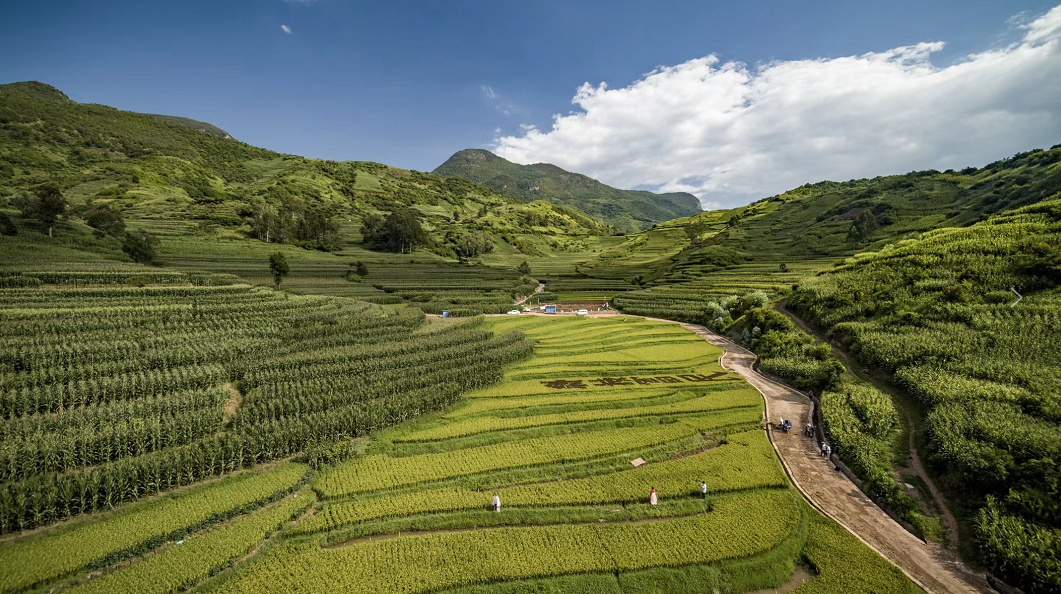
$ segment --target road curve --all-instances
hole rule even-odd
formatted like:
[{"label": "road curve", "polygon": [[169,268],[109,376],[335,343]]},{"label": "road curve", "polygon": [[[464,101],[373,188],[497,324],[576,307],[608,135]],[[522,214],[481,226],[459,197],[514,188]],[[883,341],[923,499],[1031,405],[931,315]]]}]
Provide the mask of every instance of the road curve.
[{"label": "road curve", "polygon": [[796,430],[790,433],[769,431],[771,440],[790,478],[810,503],[897,566],[918,585],[935,594],[969,594],[994,592],[983,577],[973,573],[949,552],[934,543],[925,543],[912,535],[887,515],[828,461],[820,456],[818,445],[813,437],[805,437],[800,429],[811,422],[811,404],[808,398],[794,389],[770,380],[753,369],[756,355],[702,326],[682,323],[683,327],[725,350],[720,362],[725,368],[738,373],[764,395],[767,419],[773,421],[783,418],[792,420]]}]

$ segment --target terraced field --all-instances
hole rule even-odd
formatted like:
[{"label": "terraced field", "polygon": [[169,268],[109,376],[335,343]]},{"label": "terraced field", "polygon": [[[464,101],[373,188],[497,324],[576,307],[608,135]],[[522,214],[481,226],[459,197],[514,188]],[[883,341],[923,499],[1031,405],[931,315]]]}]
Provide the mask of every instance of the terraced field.
[{"label": "terraced field", "polygon": [[[509,366],[501,383],[471,392],[454,408],[378,433],[356,457],[321,470],[312,487],[320,502],[277,545],[217,580],[219,592],[507,592],[743,592],[788,584],[799,592],[918,592],[900,572],[808,506],[790,485],[763,430],[761,397],[739,378],[718,366],[719,350],[675,325],[640,320],[521,317],[490,318],[486,325],[501,335],[518,330],[537,342],[533,358]],[[501,512],[492,511],[493,496],[501,498]],[[658,505],[649,504],[650,490],[658,492]],[[701,498],[700,480],[708,484],[707,498]]]},{"label": "terraced field", "polygon": [[[801,592],[917,591],[900,572],[810,508],[791,486],[762,430],[762,396],[717,362],[721,351],[678,326],[638,319],[514,317],[427,320],[420,311],[325,296],[298,296],[243,284],[234,277],[97,264],[64,270],[26,268],[3,275],[0,341],[0,593],[41,591],[171,593],[192,587],[201,592],[561,592],[743,592],[787,584]],[[495,494],[503,511],[490,509]]]},{"label": "terraced field", "polygon": [[[312,471],[353,439],[458,401],[463,392],[499,381],[504,363],[529,356],[533,345],[517,332],[501,336],[481,327],[481,318],[442,324],[428,322],[422,312],[324,296],[304,297],[242,284],[233,277],[126,266],[86,265],[70,269],[25,269],[0,275],[0,592],[17,592],[78,582],[91,570],[118,569],[89,591],[168,592],[202,580],[257,547],[268,534],[310,505],[310,493],[291,497]],[[118,566],[149,552],[144,561]]]}]

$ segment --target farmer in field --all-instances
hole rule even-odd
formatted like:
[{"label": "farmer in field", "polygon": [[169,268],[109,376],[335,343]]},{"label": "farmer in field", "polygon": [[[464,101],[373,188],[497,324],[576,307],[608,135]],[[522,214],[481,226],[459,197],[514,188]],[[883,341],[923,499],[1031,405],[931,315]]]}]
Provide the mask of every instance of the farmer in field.
[{"label": "farmer in field", "polygon": [[649,501],[652,506],[656,506],[658,502],[658,498],[657,493],[655,488],[654,487],[651,489]]},{"label": "farmer in field", "polygon": [[701,499],[706,500],[707,489],[708,491],[707,485],[705,481],[701,480],[700,484],[701,490]]},{"label": "farmer in field", "polygon": [[495,493],[493,497],[492,502],[493,508],[495,512],[499,513],[501,509],[501,504],[500,500],[499,495]]}]

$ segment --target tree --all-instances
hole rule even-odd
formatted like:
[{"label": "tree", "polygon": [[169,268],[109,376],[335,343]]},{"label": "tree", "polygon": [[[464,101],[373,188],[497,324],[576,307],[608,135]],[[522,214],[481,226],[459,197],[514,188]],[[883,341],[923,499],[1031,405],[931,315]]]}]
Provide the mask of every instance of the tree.
[{"label": "tree", "polygon": [[484,233],[473,232],[469,233],[463,232],[451,232],[447,233],[446,239],[447,243],[451,246],[458,259],[462,262],[485,253],[489,253],[493,251],[494,245],[492,238],[488,235]]},{"label": "tree", "polygon": [[122,249],[130,258],[139,263],[148,264],[154,263],[157,253],[158,239],[152,235],[146,232],[134,232],[125,234],[123,242]]},{"label": "tree", "polygon": [[858,215],[849,231],[849,239],[853,241],[865,241],[873,232],[877,230],[879,226],[873,212],[869,210],[864,210]]},{"label": "tree", "polygon": [[699,245],[701,236],[710,230],[710,225],[705,221],[699,219],[685,226],[684,230],[691,243]]},{"label": "tree", "polygon": [[369,272],[367,267],[362,261],[358,261],[354,264],[355,272],[358,276],[366,276]]},{"label": "tree", "polygon": [[125,223],[120,212],[109,206],[104,205],[92,208],[87,214],[85,218],[86,223],[94,229],[97,237],[101,237],[105,235],[109,235],[113,237],[120,237],[125,231]]},{"label": "tree", "polygon": [[7,236],[12,236],[17,235],[17,228],[11,219],[6,213],[0,212],[0,235]]},{"label": "tree", "polygon": [[531,268],[528,262],[525,259],[517,268],[518,272],[524,275],[531,275]]},{"label": "tree", "polygon": [[252,201],[249,206],[241,209],[240,214],[244,217],[251,229],[251,233],[258,239],[266,242],[270,242],[277,226],[279,222],[279,217],[275,207],[260,197],[256,197]]},{"label": "tree", "polygon": [[362,218],[361,233],[363,237],[363,243],[369,246],[380,246],[385,243],[384,232],[384,225],[385,221],[383,217],[372,213],[367,213]]},{"label": "tree", "polygon": [[429,237],[423,229],[415,212],[410,209],[398,209],[391,213],[387,218],[384,224],[384,230],[386,241],[386,246],[392,251],[403,253],[414,251],[416,247],[429,244]]},{"label": "tree", "polygon": [[58,217],[65,213],[67,208],[67,203],[59,187],[54,184],[44,184],[35,189],[34,196],[23,202],[22,210],[25,217],[37,219],[47,226],[49,238],[53,236],[53,228],[58,221]]},{"label": "tree", "polygon": [[788,268],[786,263],[782,262],[779,266],[779,271],[783,273],[788,271]]},{"label": "tree", "polygon": [[283,279],[289,272],[289,266],[284,254],[280,252],[276,252],[269,256],[269,267],[275,283],[276,287],[279,288]]}]

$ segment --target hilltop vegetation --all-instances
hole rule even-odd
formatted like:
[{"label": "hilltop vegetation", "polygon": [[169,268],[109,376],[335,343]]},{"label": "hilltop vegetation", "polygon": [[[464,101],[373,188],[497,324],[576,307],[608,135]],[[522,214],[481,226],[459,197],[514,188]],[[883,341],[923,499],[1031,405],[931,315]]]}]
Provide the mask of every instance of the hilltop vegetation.
[{"label": "hilltop vegetation", "polygon": [[[837,269],[801,283],[788,302],[853,348],[862,364],[883,370],[925,407],[930,459],[970,504],[980,507],[976,535],[983,555],[993,569],[1031,592],[1052,592],[1061,588],[1061,505],[1061,398],[1061,355],[1056,338],[1061,322],[1061,201],[1053,200],[995,216],[967,229],[941,229],[873,253],[856,256]],[[1018,305],[1012,287],[1026,296]]]},{"label": "hilltop vegetation", "polygon": [[644,191],[616,189],[586,176],[566,171],[554,165],[542,163],[527,165],[513,163],[483,149],[466,149],[456,153],[432,172],[438,175],[460,177],[480,183],[498,192],[525,202],[544,200],[551,203],[575,207],[625,232],[642,230],[655,223],[690,215],[701,210],[697,197],[687,193],[668,193],[660,194]]},{"label": "hilltop vegetation", "polygon": [[[140,261],[241,275],[254,283],[268,278],[265,263],[277,244],[301,249],[284,249],[293,266],[291,288],[360,298],[379,303],[423,302],[425,311],[459,310],[469,314],[506,311],[515,294],[530,292],[538,284],[516,270],[527,257],[558,259],[609,237],[614,230],[576,209],[542,202],[521,203],[470,181],[393,168],[378,163],[324,161],[279,154],[154,116],[77,103],[50,86],[33,82],[0,85],[0,229],[18,236],[5,243],[11,265],[33,262],[37,268],[51,261],[128,260],[144,246],[152,248]],[[67,204],[54,239],[42,246],[40,232],[53,228],[27,209],[45,185],[58,187]],[[127,235],[88,227],[99,212],[118,220]],[[389,226],[382,224],[395,216],[419,229],[415,243],[398,239],[409,225]],[[475,264],[488,255],[496,266],[488,268]],[[366,274],[351,274],[360,261]]]},{"label": "hilltop vegetation", "polygon": [[202,131],[194,120],[132,113],[97,105],[77,104],[55,89],[39,83],[16,83],[0,86],[0,195],[11,199],[45,182],[57,183],[74,205],[105,203],[149,229],[169,222],[196,225],[204,232],[241,234],[261,240],[334,251],[357,237],[343,230],[357,227],[363,217],[384,215],[406,208],[420,219],[429,236],[421,247],[447,257],[456,257],[469,232],[482,233],[489,245],[534,242],[524,236],[605,234],[611,231],[576,209],[540,203],[522,204],[474,183],[372,163],[322,161],[280,154],[246,145],[210,129]]},{"label": "hilltop vegetation", "polygon": [[1061,191],[1061,144],[1047,150],[1033,150],[977,168],[971,167],[958,171],[925,171],[869,179],[809,184],[737,209],[709,212],[669,224],[682,226],[693,240],[678,256],[665,277],[670,281],[682,273],[695,273],[751,261],[785,261],[843,256],[882,247],[891,242],[942,227],[964,227],[985,219],[989,215],[1039,202]]}]

